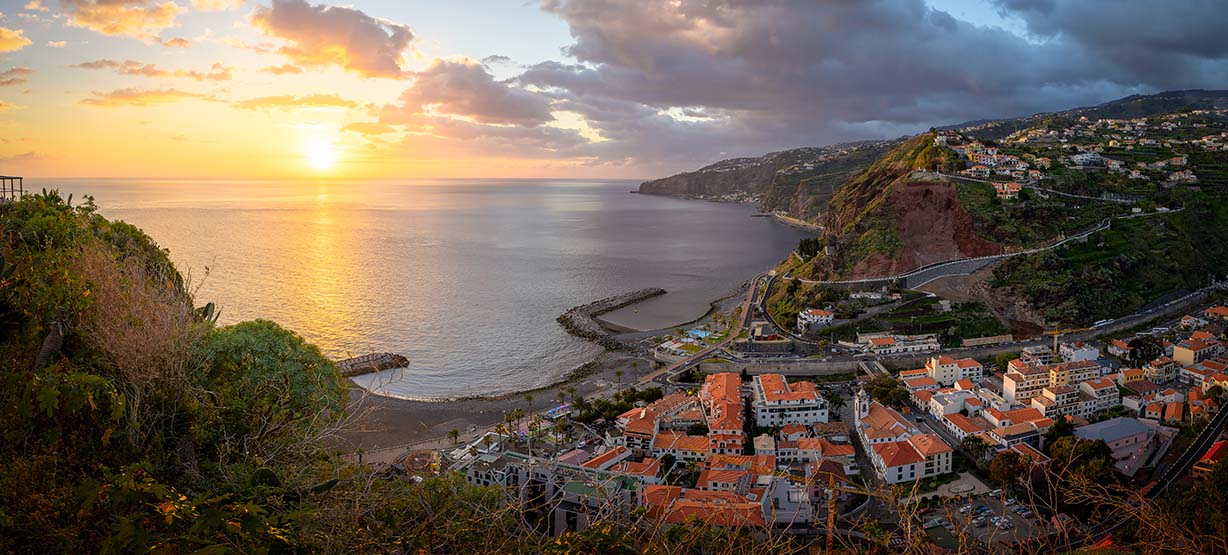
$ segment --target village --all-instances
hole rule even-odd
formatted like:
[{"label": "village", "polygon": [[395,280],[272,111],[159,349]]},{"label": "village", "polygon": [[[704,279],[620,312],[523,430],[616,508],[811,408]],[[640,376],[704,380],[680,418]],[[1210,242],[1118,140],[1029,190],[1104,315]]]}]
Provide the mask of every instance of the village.
[{"label": "village", "polygon": [[[1191,431],[1206,425],[1221,410],[1228,381],[1228,343],[1221,339],[1228,320],[1228,306],[1214,306],[1183,317],[1175,330],[1151,330],[1101,343],[1072,342],[1022,348],[1019,354],[989,362],[946,356],[935,348],[922,367],[893,373],[880,370],[837,381],[741,371],[693,374],[695,382],[676,381],[652,387],[626,411],[594,419],[588,401],[564,403],[545,413],[549,422],[525,418],[450,453],[471,484],[503,486],[516,499],[548,508],[550,530],[557,534],[612,515],[670,524],[699,519],[716,526],[790,530],[799,533],[827,529],[864,512],[884,493],[911,502],[912,515],[936,538],[965,527],[987,542],[1012,543],[1054,533],[1064,526],[1062,514],[1046,514],[1016,499],[1026,496],[1019,483],[994,481],[994,459],[1007,455],[1031,473],[1044,471],[1053,442],[1065,437],[1107,444],[1114,469],[1126,479],[1144,479],[1174,453],[1189,447]],[[1199,457],[1194,476],[1228,454],[1222,439]],[[685,338],[700,343],[707,337],[693,329]],[[933,507],[948,507],[948,517]]]}]

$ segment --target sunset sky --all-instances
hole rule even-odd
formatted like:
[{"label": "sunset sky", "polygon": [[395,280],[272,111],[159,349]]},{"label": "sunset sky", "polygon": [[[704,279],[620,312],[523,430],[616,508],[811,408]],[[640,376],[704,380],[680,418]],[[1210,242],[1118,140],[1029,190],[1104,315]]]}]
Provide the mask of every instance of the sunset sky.
[{"label": "sunset sky", "polygon": [[933,125],[1090,105],[1130,94],[1182,88],[1228,88],[1228,10],[1213,9],[1217,1],[903,0],[866,1],[624,0],[542,0],[363,1],[334,5],[292,0],[4,0],[0,10],[0,173],[38,177],[653,177],[696,167],[724,157],[759,154],[776,149],[913,133]]}]

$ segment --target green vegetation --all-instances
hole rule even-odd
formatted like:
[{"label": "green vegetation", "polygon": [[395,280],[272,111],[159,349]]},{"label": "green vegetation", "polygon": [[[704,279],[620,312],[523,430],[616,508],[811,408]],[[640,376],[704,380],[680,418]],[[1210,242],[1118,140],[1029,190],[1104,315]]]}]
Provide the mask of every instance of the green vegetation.
[{"label": "green vegetation", "polygon": [[847,292],[814,285],[805,285],[799,279],[785,280],[781,279],[774,283],[772,290],[768,292],[767,308],[773,319],[782,326],[789,326],[796,322],[798,313],[805,309],[820,307],[847,298]]},{"label": "green vegetation", "polygon": [[889,376],[879,376],[866,383],[865,388],[866,392],[870,394],[871,398],[883,404],[897,409],[904,406],[910,396],[909,392],[895,379]]},{"label": "green vegetation", "polygon": [[974,220],[977,235],[985,239],[1003,244],[1032,248],[1050,243],[1062,234],[1071,235],[1098,225],[1103,218],[1126,209],[1116,204],[1094,201],[1072,201],[1066,198],[1044,199],[1030,189],[1023,189],[1017,199],[1005,202],[998,198],[992,185],[984,183],[959,181],[957,187],[960,203]]},{"label": "green vegetation", "polygon": [[1171,214],[1124,220],[1115,220],[1111,229],[1093,235],[1084,243],[1071,244],[1058,250],[1008,259],[994,270],[993,286],[1014,288],[1049,321],[1084,324],[1129,313],[1163,296],[1202,287],[1214,276],[1223,277],[1225,272],[1219,262],[1228,255],[1228,200],[1205,194],[1189,197],[1185,210]]},{"label": "green vegetation", "polygon": [[650,387],[642,390],[631,388],[619,391],[611,399],[598,398],[591,401],[583,398],[578,398],[572,402],[573,409],[579,413],[575,420],[588,424],[600,421],[611,421],[619,415],[633,408],[637,402],[651,403],[663,397],[663,393],[660,388]]},{"label": "green vegetation", "polygon": [[[599,522],[586,531],[555,538],[542,534],[536,520],[498,489],[469,486],[458,472],[418,481],[401,480],[346,461],[320,443],[335,432],[344,415],[345,388],[332,363],[295,334],[265,320],[219,327],[208,309],[195,309],[189,289],[162,249],[134,226],[97,217],[92,201],[74,207],[53,191],[0,207],[0,467],[0,553],[157,553],[639,553],[654,552],[775,553],[782,545],[757,541],[746,530],[718,530],[698,522],[654,529]],[[615,402],[593,401],[592,412],[604,415],[661,395],[659,390],[621,393]]]},{"label": "green vegetation", "polygon": [[803,238],[799,241],[799,245],[797,249],[798,254],[804,259],[809,259],[823,251],[824,245],[823,238],[815,237],[813,238]]}]

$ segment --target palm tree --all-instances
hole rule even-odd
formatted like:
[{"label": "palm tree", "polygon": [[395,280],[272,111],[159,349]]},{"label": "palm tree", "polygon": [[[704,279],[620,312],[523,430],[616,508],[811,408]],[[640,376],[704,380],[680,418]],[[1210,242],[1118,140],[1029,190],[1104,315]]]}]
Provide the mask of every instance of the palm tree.
[{"label": "palm tree", "polygon": [[513,410],[512,414],[514,420],[517,424],[516,428],[519,429],[519,425],[525,415],[524,409],[518,407]]},{"label": "palm tree", "polygon": [[569,386],[566,390],[569,397],[573,403],[575,402],[577,389],[573,386]]},{"label": "palm tree", "polygon": [[482,438],[482,442],[485,449],[488,451],[492,442],[492,440],[489,434],[484,434]]},{"label": "palm tree", "polygon": [[528,412],[532,412],[532,408],[534,399],[534,395],[526,393],[523,398],[526,402],[528,406],[529,410]]},{"label": "palm tree", "polygon": [[460,434],[460,430],[454,428],[448,432],[448,436],[451,440],[453,444],[458,443]]},{"label": "palm tree", "polygon": [[621,381],[624,374],[623,370],[620,369],[615,371],[615,374],[618,380],[618,384],[620,390],[621,388]]},{"label": "palm tree", "polygon": [[556,394],[557,398],[560,405],[564,404],[564,401],[566,397],[566,393],[564,391],[560,390],[556,392]]},{"label": "palm tree", "polygon": [[635,360],[631,362],[631,366],[634,374],[637,380],[640,378],[638,370],[640,366],[640,360]]}]

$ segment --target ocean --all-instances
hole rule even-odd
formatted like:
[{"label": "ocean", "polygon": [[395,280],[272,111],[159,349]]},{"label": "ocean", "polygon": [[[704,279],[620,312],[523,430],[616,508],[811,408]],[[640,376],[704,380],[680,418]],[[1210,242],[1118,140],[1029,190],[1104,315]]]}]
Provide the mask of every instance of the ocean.
[{"label": "ocean", "polygon": [[704,315],[710,301],[730,294],[747,279],[782,259],[805,233],[754,214],[753,206],[630,194],[637,184],[627,181],[526,180],[290,180],[242,181],[122,179],[76,180],[27,180],[27,189],[51,188],[94,197],[102,215],[139,225],[161,245],[195,286],[198,304],[212,301],[220,305],[222,324],[260,318],[278,321],[338,359],[374,351],[393,351],[411,358],[410,368],[357,378],[355,382],[383,394],[415,400],[509,393],[544,386],[596,355],[601,348],[566,334],[554,319],[568,308],[643,287],[662,287],[668,294],[607,315],[610,322],[635,329],[669,328]]}]

